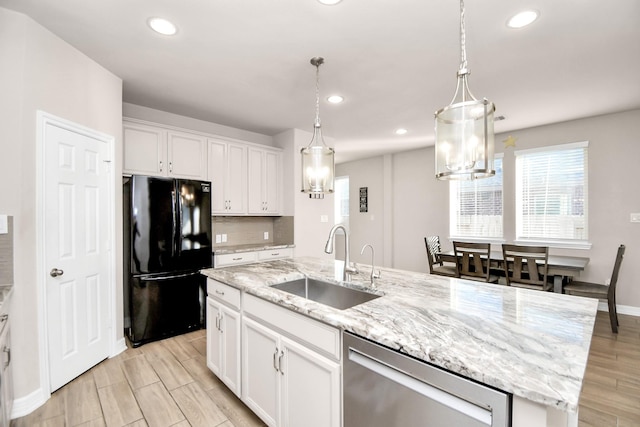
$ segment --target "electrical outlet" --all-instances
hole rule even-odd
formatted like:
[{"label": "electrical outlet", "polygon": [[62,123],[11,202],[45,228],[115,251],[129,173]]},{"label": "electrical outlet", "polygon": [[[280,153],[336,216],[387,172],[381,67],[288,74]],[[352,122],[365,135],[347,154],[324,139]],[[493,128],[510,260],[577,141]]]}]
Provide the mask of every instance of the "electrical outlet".
[{"label": "electrical outlet", "polygon": [[265,231],[263,235],[264,240],[268,240],[269,238],[269,232],[267,231]]},{"label": "electrical outlet", "polygon": [[640,223],[640,213],[631,213],[630,216],[630,222],[635,223]]},{"label": "electrical outlet", "polygon": [[215,238],[215,242],[217,243],[221,243],[222,241],[222,236],[220,234],[216,234]]},{"label": "electrical outlet", "polygon": [[327,223],[328,221],[328,216],[326,215],[321,215],[320,220],[321,223]]},{"label": "electrical outlet", "polygon": [[221,235],[222,243],[226,243],[227,241],[227,234],[223,234]]}]

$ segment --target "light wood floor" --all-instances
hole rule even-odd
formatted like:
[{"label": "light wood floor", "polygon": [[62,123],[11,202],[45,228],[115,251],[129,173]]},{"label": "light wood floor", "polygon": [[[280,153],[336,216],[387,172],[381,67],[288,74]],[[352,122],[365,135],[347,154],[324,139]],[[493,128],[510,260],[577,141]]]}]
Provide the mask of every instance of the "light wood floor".
[{"label": "light wood floor", "polygon": [[[46,404],[28,416],[12,421],[11,427],[104,426],[124,426],[139,427],[172,426],[243,427],[264,426],[262,422],[248,409],[207,369],[205,360],[206,344],[203,330],[128,350],[116,357],[102,363],[56,392]],[[607,312],[598,312],[580,403],[580,427],[640,427],[640,318],[620,315],[620,329],[618,335],[611,333]]]},{"label": "light wood floor", "polygon": [[262,422],[206,368],[206,330],[200,330],[183,335],[143,345],[135,349],[130,348],[119,355],[100,364],[55,392],[46,404],[27,416],[11,421],[11,427],[93,427],[103,426],[158,427],[163,426],[244,427],[265,426]]}]

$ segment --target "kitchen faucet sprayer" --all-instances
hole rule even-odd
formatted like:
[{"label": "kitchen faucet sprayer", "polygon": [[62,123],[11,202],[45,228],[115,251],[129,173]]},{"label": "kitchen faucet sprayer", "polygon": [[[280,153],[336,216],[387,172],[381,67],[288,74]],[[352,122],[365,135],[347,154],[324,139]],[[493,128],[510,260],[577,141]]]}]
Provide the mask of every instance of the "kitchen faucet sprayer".
[{"label": "kitchen faucet sprayer", "polygon": [[334,238],[335,234],[338,229],[342,229],[345,236],[345,256],[343,274],[343,281],[350,282],[351,278],[351,274],[356,274],[360,272],[354,264],[352,267],[350,260],[350,250],[349,235],[346,229],[343,225],[339,224],[332,227],[330,231],[329,236],[327,242],[325,246],[325,252],[328,254],[332,254],[335,246]]}]

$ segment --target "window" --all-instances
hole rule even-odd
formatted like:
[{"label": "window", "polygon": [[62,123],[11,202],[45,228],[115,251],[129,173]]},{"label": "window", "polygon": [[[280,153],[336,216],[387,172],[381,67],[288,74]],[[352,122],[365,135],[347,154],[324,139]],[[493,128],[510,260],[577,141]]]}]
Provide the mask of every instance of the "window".
[{"label": "window", "polygon": [[496,172],[494,177],[467,181],[450,181],[450,236],[455,237],[490,239],[501,239],[503,235],[503,183],[502,156],[495,156],[494,167]]},{"label": "window", "polygon": [[348,229],[349,223],[349,179],[348,175],[343,177],[336,177],[335,182],[334,214],[335,224],[344,224]]},{"label": "window", "polygon": [[581,242],[588,240],[587,219],[587,188],[587,160],[588,141],[538,149],[516,151],[516,236],[518,240],[573,242]]}]

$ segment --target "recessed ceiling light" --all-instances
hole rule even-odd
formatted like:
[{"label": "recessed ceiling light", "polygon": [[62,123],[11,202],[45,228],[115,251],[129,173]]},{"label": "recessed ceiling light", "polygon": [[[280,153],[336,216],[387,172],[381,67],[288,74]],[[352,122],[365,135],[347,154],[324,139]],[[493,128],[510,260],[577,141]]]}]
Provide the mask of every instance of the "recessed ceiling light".
[{"label": "recessed ceiling light", "polygon": [[321,4],[328,5],[334,5],[342,1],[343,0],[318,0]]},{"label": "recessed ceiling light", "polygon": [[161,34],[166,35],[174,35],[177,33],[177,29],[175,25],[169,21],[165,19],[161,18],[150,18],[148,21],[148,25],[155,31]]},{"label": "recessed ceiling light", "polygon": [[507,26],[515,29],[524,27],[534,22],[539,16],[539,12],[534,10],[528,10],[519,13],[510,18],[507,23]]},{"label": "recessed ceiling light", "polygon": [[332,95],[327,98],[327,101],[331,103],[336,104],[340,103],[344,101],[344,97],[339,95]]},{"label": "recessed ceiling light", "polygon": [[404,128],[400,128],[395,131],[395,133],[398,135],[403,135],[407,133],[408,131],[408,130]]}]

